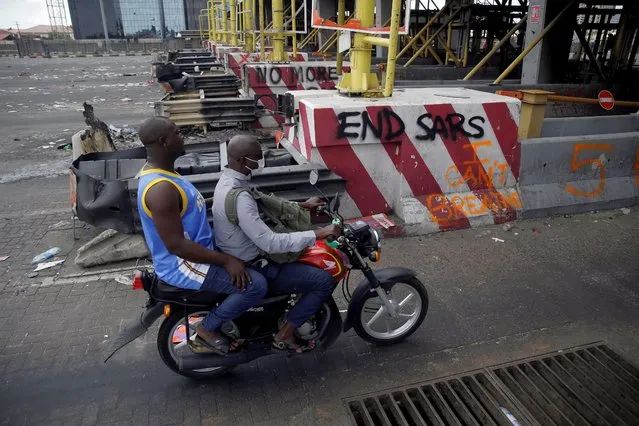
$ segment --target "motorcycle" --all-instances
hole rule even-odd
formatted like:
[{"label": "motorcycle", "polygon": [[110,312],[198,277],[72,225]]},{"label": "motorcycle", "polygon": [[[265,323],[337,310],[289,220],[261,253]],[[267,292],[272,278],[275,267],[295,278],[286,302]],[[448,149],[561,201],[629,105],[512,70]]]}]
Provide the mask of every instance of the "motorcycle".
[{"label": "motorcycle", "polygon": [[[353,328],[359,337],[368,342],[379,345],[387,345],[401,342],[417,330],[427,314],[429,300],[426,289],[412,270],[400,267],[373,270],[368,263],[380,261],[381,233],[363,221],[347,223],[339,213],[339,196],[329,200],[317,187],[318,173],[312,170],[309,181],[322,195],[327,204],[317,214],[325,214],[343,230],[342,235],[336,239],[320,241],[303,252],[298,261],[326,270],[333,276],[336,289],[341,281],[343,294],[349,305],[344,320],[333,297],[329,297],[316,314],[295,331],[299,339],[316,341],[316,350],[325,350],[333,344],[341,333]],[[286,312],[299,300],[300,295],[288,294],[267,294],[262,301],[235,319],[224,324],[221,331],[239,343],[241,347],[225,355],[196,352],[197,339],[195,328],[213,308],[223,301],[226,295],[205,291],[181,289],[162,282],[153,272],[138,272],[131,287],[135,290],[145,290],[148,295],[145,311],[137,318],[124,327],[112,344],[105,363],[120,349],[144,334],[153,323],[163,316],[157,337],[157,346],[161,359],[174,372],[190,378],[212,378],[221,376],[236,367],[272,353],[273,337],[283,324]],[[349,285],[350,273],[354,270],[362,271],[364,278],[351,294]]]}]

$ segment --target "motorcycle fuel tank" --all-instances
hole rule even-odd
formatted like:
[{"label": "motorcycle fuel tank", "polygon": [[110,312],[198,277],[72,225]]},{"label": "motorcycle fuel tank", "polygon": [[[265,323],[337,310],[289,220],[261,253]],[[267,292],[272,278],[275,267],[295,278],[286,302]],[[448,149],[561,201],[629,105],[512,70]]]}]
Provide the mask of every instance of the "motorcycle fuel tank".
[{"label": "motorcycle fuel tank", "polygon": [[304,250],[299,259],[298,262],[316,267],[324,270],[331,274],[336,282],[343,278],[347,271],[345,264],[348,260],[345,254],[338,250],[328,246],[326,242],[322,240],[323,241],[317,241],[315,245]]}]

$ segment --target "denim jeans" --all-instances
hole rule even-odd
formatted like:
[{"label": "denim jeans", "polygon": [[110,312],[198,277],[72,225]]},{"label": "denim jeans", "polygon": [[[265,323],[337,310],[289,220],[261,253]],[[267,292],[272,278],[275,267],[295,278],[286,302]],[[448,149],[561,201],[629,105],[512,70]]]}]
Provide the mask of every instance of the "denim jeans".
[{"label": "denim jeans", "polygon": [[257,270],[261,272],[269,283],[269,287],[273,292],[304,295],[288,313],[287,319],[295,328],[299,328],[302,324],[316,313],[328,297],[332,294],[334,287],[333,277],[326,271],[315,267],[298,263],[289,263],[280,265],[270,265]]},{"label": "denim jeans", "polygon": [[230,275],[225,268],[214,265],[211,265],[208,273],[200,289],[206,291],[211,291],[229,295],[219,306],[211,311],[203,321],[202,324],[208,331],[215,331],[219,329],[223,323],[234,319],[259,302],[265,295],[267,291],[267,282],[263,275],[251,269],[247,269],[252,282],[248,283],[246,289],[242,291],[237,289],[232,283]]}]

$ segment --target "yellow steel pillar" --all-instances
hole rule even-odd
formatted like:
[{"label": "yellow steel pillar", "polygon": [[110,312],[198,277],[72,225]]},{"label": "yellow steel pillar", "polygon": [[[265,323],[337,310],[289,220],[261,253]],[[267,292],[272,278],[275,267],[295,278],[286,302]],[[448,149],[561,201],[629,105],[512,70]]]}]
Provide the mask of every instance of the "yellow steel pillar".
[{"label": "yellow steel pillar", "polygon": [[226,44],[228,44],[229,40],[228,31],[227,7],[227,0],[222,0],[221,5],[221,11],[223,27],[223,31],[222,42]]},{"label": "yellow steel pillar", "polygon": [[297,45],[296,22],[296,0],[291,0],[291,7],[292,19],[291,23],[292,27],[291,26],[292,32],[292,43],[293,57],[296,58],[297,56]]},{"label": "yellow steel pillar", "polygon": [[539,90],[521,90],[523,95],[518,134],[520,140],[535,138],[540,138],[542,129],[548,97],[554,92]]},{"label": "yellow steel pillar", "polygon": [[[397,54],[398,34],[401,6],[401,0],[392,0],[390,39],[367,35],[366,33],[353,32],[353,43],[350,51],[351,65],[351,72],[344,75],[337,88],[340,93],[352,95],[377,96],[391,96],[392,94]],[[385,78],[386,84],[383,93],[376,74],[371,72],[372,45],[385,47],[389,49],[389,56],[387,61]],[[362,27],[373,27],[374,21],[374,10],[375,0],[357,0],[353,19],[359,20]]]},{"label": "yellow steel pillar", "polygon": [[394,84],[397,53],[399,41],[399,33],[398,35],[400,21],[401,7],[401,0],[392,0],[391,23],[390,34],[388,52],[384,90],[383,94],[386,98],[392,96]]},{"label": "yellow steel pillar", "polygon": [[237,21],[237,11],[236,4],[237,6],[236,0],[229,0],[230,27],[230,42],[231,46],[238,46]]},{"label": "yellow steel pillar", "polygon": [[271,62],[284,62],[288,60],[288,56],[286,55],[284,47],[285,43],[284,26],[284,9],[283,0],[272,0],[272,41],[273,49],[270,58]]},{"label": "yellow steel pillar", "polygon": [[[345,0],[338,0],[338,12],[337,21],[339,25],[343,25],[345,20]],[[343,59],[343,53],[339,51],[339,47],[338,49],[336,60],[337,62],[336,66],[337,68],[337,75],[342,75]],[[338,40],[342,33],[339,30],[337,33]]]},{"label": "yellow steel pillar", "polygon": [[265,30],[264,13],[264,0],[259,0],[259,12],[260,34],[260,59],[263,60],[265,59],[265,35],[264,28]]},{"label": "yellow steel pillar", "polygon": [[[350,55],[351,59],[351,72],[345,74],[339,85],[338,89],[340,93],[357,94],[365,94],[374,95],[380,91],[379,83],[376,74],[371,72],[372,44],[366,41],[367,37],[373,39],[366,34],[355,32],[353,35],[353,42]],[[355,4],[355,9],[354,18],[360,21],[362,27],[372,27],[374,24],[374,10],[375,0],[358,0]]]},{"label": "yellow steel pillar", "polygon": [[207,4],[208,26],[208,32],[209,40],[213,40],[214,41],[216,40],[215,27],[215,14],[213,2],[212,0],[208,0]]},{"label": "yellow steel pillar", "polygon": [[255,0],[243,0],[243,9],[244,37],[244,50],[247,52],[255,52],[255,39],[253,23],[253,19],[255,7]]}]

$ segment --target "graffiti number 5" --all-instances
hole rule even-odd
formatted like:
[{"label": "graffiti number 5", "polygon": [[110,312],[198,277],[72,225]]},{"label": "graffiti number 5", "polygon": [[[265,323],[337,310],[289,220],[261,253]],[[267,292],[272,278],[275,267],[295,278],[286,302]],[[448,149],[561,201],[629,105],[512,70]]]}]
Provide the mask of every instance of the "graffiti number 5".
[{"label": "graffiti number 5", "polygon": [[575,144],[571,166],[571,171],[575,172],[579,169],[586,166],[592,165],[593,170],[598,167],[600,175],[600,181],[597,188],[590,192],[583,191],[570,185],[566,185],[566,190],[573,195],[589,197],[594,197],[598,195],[603,191],[605,183],[605,164],[598,158],[592,158],[579,161],[578,162],[580,151],[601,151],[610,152],[613,148],[611,144]]}]

